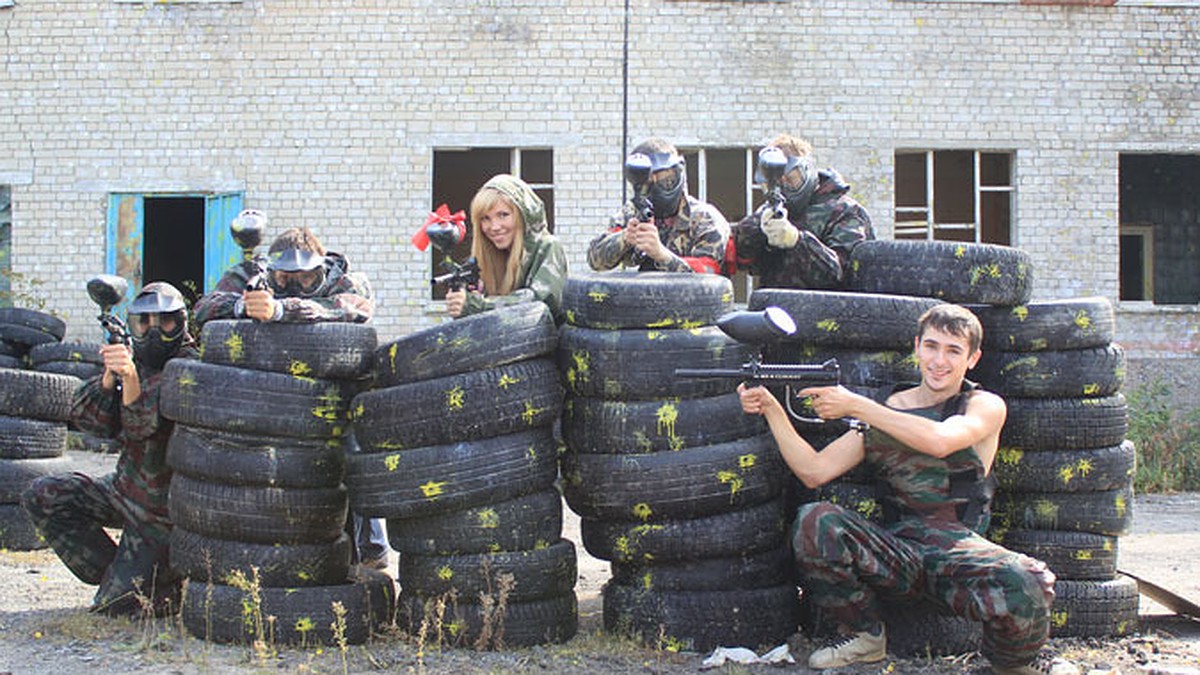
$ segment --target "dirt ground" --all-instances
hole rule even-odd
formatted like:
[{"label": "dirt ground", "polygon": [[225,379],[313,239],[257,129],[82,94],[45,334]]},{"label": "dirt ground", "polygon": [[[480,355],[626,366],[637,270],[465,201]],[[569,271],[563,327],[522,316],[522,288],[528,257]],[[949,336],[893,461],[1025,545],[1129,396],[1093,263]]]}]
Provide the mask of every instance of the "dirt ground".
[{"label": "dirt ground", "polygon": [[[270,671],[312,673],[393,671],[411,673],[696,673],[707,655],[653,650],[602,634],[599,590],[608,577],[608,563],[589,557],[579,542],[578,519],[568,511],[563,534],[576,542],[580,563],[577,591],[580,609],[580,634],[567,644],[484,654],[467,650],[440,650],[395,632],[343,652],[334,647],[256,651],[248,647],[209,644],[189,636],[176,622],[167,619],[134,621],[94,617],[85,611],[94,588],[79,583],[49,551],[23,552],[0,551],[0,674],[105,672],[110,673],[257,673]],[[1200,579],[1195,561],[1200,559],[1200,493],[1168,496],[1149,495],[1136,498],[1133,532],[1120,540],[1119,567],[1200,604]],[[1200,674],[1200,621],[1175,616],[1161,605],[1143,596],[1140,609],[1142,627],[1138,635],[1108,640],[1057,639],[1051,645],[1095,675],[1118,673]],[[889,660],[871,666],[840,671],[847,673],[990,673],[978,654],[952,658]],[[71,452],[81,471],[101,472],[111,465],[112,456]],[[783,668],[788,672],[810,672],[804,665],[810,645],[798,634],[789,643],[797,664]],[[712,673],[774,672],[776,667],[727,665]]]}]

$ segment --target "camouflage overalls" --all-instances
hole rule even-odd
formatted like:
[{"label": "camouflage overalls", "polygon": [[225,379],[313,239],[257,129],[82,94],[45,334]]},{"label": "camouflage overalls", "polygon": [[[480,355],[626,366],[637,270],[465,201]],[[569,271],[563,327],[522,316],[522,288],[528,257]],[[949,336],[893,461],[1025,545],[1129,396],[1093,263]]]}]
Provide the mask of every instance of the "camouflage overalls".
[{"label": "camouflage overalls", "polygon": [[731,229],[723,215],[712,206],[687,195],[686,202],[678,213],[658,224],[660,242],[674,255],[666,263],[660,263],[639,253],[623,241],[623,229],[629,221],[637,216],[637,210],[631,201],[624,204],[620,212],[612,217],[607,230],[592,240],[588,250],[588,262],[593,270],[609,270],[619,266],[636,267],[641,271],[655,271],[721,273]]},{"label": "camouflage overalls", "polygon": [[[153,372],[141,378],[142,395],[131,405],[121,406],[119,390],[104,390],[100,384],[101,374],[89,379],[75,392],[71,419],[85,432],[119,441],[121,452],[113,473],[96,479],[81,472],[35,479],[21,497],[34,525],[66,565],[82,582],[99,585],[91,610],[119,614],[135,614],[141,610],[135,592],[160,604],[177,600],[180,579],[169,567],[169,538],[171,523],[168,513],[168,490],[172,473],[166,462],[166,445],[175,424],[157,414],[162,373]],[[119,546],[102,528],[122,529]],[[196,350],[189,346],[182,348],[179,356],[195,358]]]},{"label": "camouflage overalls", "polygon": [[[806,592],[825,615],[853,631],[867,631],[882,622],[880,601],[925,598],[957,615],[983,624],[983,652],[995,665],[1012,666],[1029,663],[1048,639],[1054,576],[1041,561],[1008,550],[980,536],[989,523],[992,478],[983,476],[984,467],[971,447],[941,459],[913,451],[873,428],[865,437],[865,460],[877,470],[884,489],[885,525],[875,524],[856,513],[825,501],[801,506],[793,531],[793,545]],[[905,410],[938,421],[961,408],[969,393],[961,394],[934,408]]]},{"label": "camouflage overalls", "polygon": [[744,218],[733,227],[733,255],[737,267],[746,269],[751,274],[759,277],[759,288],[837,289],[842,286],[850,252],[857,243],[875,238],[870,217],[864,208],[847,194],[850,187],[833,168],[819,173],[819,183],[807,208],[800,215],[789,214],[789,221],[801,231],[801,238],[792,249],[778,249],[768,245],[766,236],[760,229],[760,216],[769,205],[764,203],[752,214]]}]

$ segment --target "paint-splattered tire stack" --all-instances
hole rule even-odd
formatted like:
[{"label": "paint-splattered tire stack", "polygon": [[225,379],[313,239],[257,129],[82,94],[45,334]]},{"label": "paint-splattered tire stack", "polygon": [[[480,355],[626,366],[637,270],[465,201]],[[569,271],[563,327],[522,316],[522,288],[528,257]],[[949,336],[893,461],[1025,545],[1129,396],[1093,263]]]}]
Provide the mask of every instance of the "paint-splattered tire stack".
[{"label": "paint-splattered tire stack", "polygon": [[984,355],[975,370],[976,380],[1005,397],[1009,411],[994,469],[998,482],[991,536],[1008,547],[1046,561],[1057,577],[1051,632],[1056,636],[1095,637],[1123,636],[1137,629],[1138,592],[1135,580],[1117,573],[1118,540],[1131,526],[1135,448],[1127,439],[1127,407],[1120,390],[1124,374],[1124,355],[1119,345],[1113,343],[1114,312],[1107,298],[1095,297],[1034,302],[1014,307],[973,307],[985,329]]},{"label": "paint-splattered tire stack", "polygon": [[43,312],[20,308],[0,308],[0,548],[15,550],[31,550],[45,548],[46,544],[36,531],[20,503],[20,495],[32,480],[40,477],[70,471],[70,462],[64,456],[71,399],[80,382],[77,377],[53,373],[44,373],[26,369],[30,352],[45,346],[52,348],[60,343],[67,327],[62,320]]},{"label": "paint-splattered tire stack", "polygon": [[398,577],[402,590],[398,622],[412,634],[445,644],[490,649],[565,642],[576,634],[578,617],[575,587],[577,572],[575,545],[562,537],[562,499],[556,487],[558,446],[552,427],[562,412],[563,389],[552,356],[559,336],[546,304],[532,302],[504,307],[435,326],[381,346],[376,351],[374,388],[355,397],[352,408],[359,449],[347,456],[347,482],[354,511],[367,516],[387,518],[389,542],[400,554]]},{"label": "paint-splattered tire stack", "polygon": [[564,492],[571,508],[581,516],[583,544],[594,557],[611,561],[612,578],[603,590],[604,629],[668,649],[709,650],[718,645],[776,646],[795,631],[798,601],[786,544],[787,516],[781,492],[786,471],[761,420],[741,413],[735,390],[736,380],[675,378],[675,368],[737,368],[751,353],[715,328],[715,320],[731,307],[732,289],[729,280],[719,276],[620,272],[569,278],[563,299],[568,322],[560,334],[559,357],[569,393],[561,427],[568,448],[563,461]]},{"label": "paint-splattered tire stack", "polygon": [[346,323],[276,324],[243,321],[209,321],[202,331],[202,360],[172,359],[165,369],[160,403],[162,414],[178,423],[168,446],[167,460],[174,471],[170,493],[172,565],[190,579],[182,608],[183,625],[197,637],[218,642],[334,643],[340,638],[351,644],[363,643],[374,630],[391,620],[395,590],[391,578],[368,570],[350,570],[351,543],[344,531],[348,501],[344,478],[344,438],[348,432],[348,405],[368,374],[376,339],[373,327]]}]

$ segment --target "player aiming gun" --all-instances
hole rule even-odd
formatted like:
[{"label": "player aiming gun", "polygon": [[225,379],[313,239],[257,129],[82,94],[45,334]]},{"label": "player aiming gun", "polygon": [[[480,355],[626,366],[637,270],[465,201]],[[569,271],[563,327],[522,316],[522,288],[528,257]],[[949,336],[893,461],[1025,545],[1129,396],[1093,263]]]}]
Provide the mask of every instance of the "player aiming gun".
[{"label": "player aiming gun", "polygon": [[[773,383],[785,384],[785,407],[790,416],[797,420],[809,423],[823,423],[822,419],[816,416],[803,416],[793,408],[793,398],[800,406],[805,406],[805,398],[797,393],[801,390],[810,387],[838,385],[840,380],[840,367],[836,359],[830,359],[819,365],[797,364],[764,364],[759,353],[737,369],[675,369],[674,374],[679,377],[739,379],[751,386]],[[760,346],[794,333],[796,329],[794,319],[781,308],[773,306],[759,311],[735,311],[718,318],[717,326],[727,335],[737,341]],[[859,420],[848,418],[849,427],[861,432],[866,430],[867,425]]]},{"label": "player aiming gun", "polygon": [[112,312],[112,308],[124,300],[128,287],[127,281],[122,277],[106,274],[101,274],[89,280],[86,286],[89,297],[100,309],[98,319],[107,336],[107,343],[112,344],[125,344],[128,348],[131,344],[131,336],[124,321]]},{"label": "player aiming gun", "polygon": [[267,278],[267,264],[265,258],[255,255],[255,249],[261,244],[268,219],[263,212],[253,209],[245,209],[231,222],[230,227],[231,236],[243,251],[243,259],[247,266],[253,268],[254,272],[249,274],[245,287],[245,291],[268,290],[269,286]]},{"label": "player aiming gun", "polygon": [[[632,203],[636,212],[636,218],[639,223],[652,223],[654,216],[653,206],[649,196],[651,183],[650,179],[652,172],[652,161],[649,156],[641,153],[632,153],[627,157],[624,167],[624,176],[633,189]],[[634,253],[634,261],[640,263],[645,256],[645,252],[639,250]]]},{"label": "player aiming gun", "polygon": [[783,151],[777,147],[769,146],[763,148],[758,155],[758,170],[757,181],[766,185],[766,195],[770,210],[772,219],[788,219],[788,212],[786,206],[786,199],[780,184],[787,167],[788,160]]},{"label": "player aiming gun", "polygon": [[448,272],[431,278],[431,286],[444,285],[451,290],[457,290],[464,287],[471,288],[478,285],[480,271],[476,257],[469,257],[461,264],[454,261],[451,255],[455,247],[462,242],[466,234],[465,213],[461,210],[451,214],[447,205],[442,204],[435,211],[430,213],[424,225],[412,238],[414,245],[421,251],[426,251],[431,241],[436,250],[444,256],[439,266]]}]

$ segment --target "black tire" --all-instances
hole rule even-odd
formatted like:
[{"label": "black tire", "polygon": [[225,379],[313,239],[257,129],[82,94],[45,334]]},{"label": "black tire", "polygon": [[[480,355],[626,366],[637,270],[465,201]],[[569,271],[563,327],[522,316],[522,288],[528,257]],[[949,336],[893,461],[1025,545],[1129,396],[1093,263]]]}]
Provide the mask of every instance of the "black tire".
[{"label": "black tire", "polygon": [[424,597],[436,597],[455,590],[459,598],[469,602],[479,602],[482,596],[495,596],[507,582],[506,599],[515,602],[526,602],[572,593],[578,577],[574,544],[566,539],[560,539],[551,545],[538,549],[444,556],[430,556],[407,554],[400,556],[398,577],[405,591]]},{"label": "black tire", "polygon": [[1012,307],[1000,307],[984,305],[968,305],[969,309],[979,318],[983,328],[983,349],[1021,352],[1082,349],[1105,346],[1113,341],[1115,330],[1115,316],[1113,306],[1107,298],[1098,296],[1071,299],[1035,301]]},{"label": "black tire", "polygon": [[986,388],[1006,396],[1040,398],[1096,397],[1109,396],[1119,391],[1123,383],[1125,372],[1125,358],[1123,349],[1117,343],[1101,347],[1073,350],[1049,350],[1038,352],[1022,352],[984,351],[971,376]]},{"label": "black tire", "polygon": [[9,369],[23,369],[26,365],[22,357],[4,355],[0,355],[0,368]]},{"label": "black tire", "polygon": [[352,380],[367,377],[370,373],[377,341],[375,328],[367,324],[340,322],[293,323],[261,322],[248,319],[235,320],[216,320],[205,323],[201,334],[202,358],[203,362],[329,380]]},{"label": "black tire", "polygon": [[920,376],[912,348],[902,351],[875,351],[847,348],[813,347],[791,343],[780,343],[767,346],[763,360],[770,363],[780,363],[818,365],[835,358],[839,365],[841,382],[844,386],[878,388],[900,382],[919,382]]},{"label": "black tire", "polygon": [[1010,306],[1028,302],[1035,282],[1030,254],[1020,249],[998,245],[942,241],[872,240],[861,242],[850,254],[849,272],[846,286],[848,290],[936,298],[947,302]]},{"label": "black tire", "polygon": [[351,561],[351,540],[344,532],[331,541],[300,544],[262,544],[207,537],[187,530],[176,525],[170,534],[170,560],[172,568],[194,581],[230,584],[230,573],[239,570],[248,578],[252,575],[251,568],[256,568],[261,585],[269,587],[302,587],[340,584],[348,577]]},{"label": "black tire", "polygon": [[784,341],[814,346],[905,351],[911,349],[919,316],[934,305],[943,304],[941,300],[898,295],[766,288],[752,291],[747,308],[758,311],[769,306],[777,306],[787,311],[796,322],[796,332],[780,339]]},{"label": "black tire", "polygon": [[62,319],[41,311],[14,307],[0,307],[0,339],[10,343],[28,348],[41,344],[61,341],[66,331],[66,324]]},{"label": "black tire", "polygon": [[1008,548],[1045,562],[1058,579],[1082,579],[1101,580],[1112,579],[1116,577],[1119,537],[1091,533],[1017,528],[1009,530],[994,530],[988,534],[995,541]]},{"label": "black tire", "polygon": [[33,368],[41,370],[41,365],[52,362],[87,363],[103,367],[103,360],[99,353],[103,344],[92,342],[50,342],[31,347],[28,356]]},{"label": "black tire", "polygon": [[557,345],[558,335],[553,316],[544,302],[530,302],[500,307],[493,310],[442,323],[380,346],[375,353],[375,388],[384,388],[406,383],[491,368],[552,353]]},{"label": "black tire", "polygon": [[926,603],[884,603],[883,616],[886,632],[888,653],[901,658],[917,658],[935,656],[952,656],[979,651],[982,643],[982,624],[959,616],[944,614]]},{"label": "black tire", "polygon": [[0,369],[0,415],[64,422],[69,421],[72,398],[81,383],[79,379],[71,376],[25,370]]},{"label": "black tire", "polygon": [[350,453],[346,459],[346,483],[350,492],[353,511],[366,516],[390,518],[420,518],[498,502],[547,489],[557,477],[557,444],[549,427],[538,429],[471,441],[386,453]]},{"label": "black tire", "polygon": [[[577,600],[573,592],[554,597],[527,602],[505,602],[502,616],[497,616],[494,604],[490,610],[468,598],[427,598],[406,592],[401,593],[398,621],[411,635],[418,635],[425,629],[425,641],[449,647],[473,647],[477,649],[509,649],[567,642],[576,634],[578,627],[578,613]],[[442,611],[438,609],[439,602],[444,602]]]},{"label": "black tire", "polygon": [[167,446],[167,463],[179,474],[194,478],[231,485],[263,486],[279,488],[337,488],[343,481],[345,458],[342,443],[336,439],[302,439],[227,432],[177,424]]},{"label": "black tire", "polygon": [[615,272],[574,274],[567,279],[563,295],[563,306],[567,323],[571,325],[606,329],[645,328],[692,328],[715,324],[717,318],[731,310],[734,296],[732,284],[728,278],[713,274],[688,274],[657,272],[613,271]]},{"label": "black tire", "polygon": [[80,380],[86,380],[99,375],[103,373],[103,366],[90,363],[81,362],[59,361],[49,361],[36,366],[34,369],[40,372],[52,373],[74,377]]},{"label": "black tire", "polygon": [[343,435],[347,429],[348,408],[354,388],[344,383],[234,367],[178,358],[169,361],[164,369],[160,398],[161,414],[182,424],[219,430],[301,438],[329,438]]},{"label": "black tire", "polygon": [[21,495],[33,481],[41,477],[67,473],[75,466],[69,458],[56,456],[36,459],[0,459],[0,504],[15,503],[21,502]]},{"label": "black tire", "polygon": [[744,509],[702,518],[639,524],[597,520],[585,518],[581,520],[581,536],[584,547],[592,556],[604,560],[641,564],[657,564],[673,561],[691,561],[707,558],[731,557],[777,548],[786,544],[785,539],[790,526],[791,516],[787,513],[782,498]]},{"label": "black tire", "polygon": [[1019,492],[1085,492],[1117,489],[1132,483],[1136,466],[1136,454],[1133,442],[1125,441],[1119,445],[1101,448],[1053,451],[1026,451],[1004,447],[999,448],[993,467],[999,487],[1005,490]]},{"label": "black tire", "polygon": [[444,555],[524,550],[547,546],[559,537],[562,529],[563,506],[561,496],[555,488],[549,488],[515,498],[423,518],[391,519],[387,520],[387,533],[391,547],[402,554]]},{"label": "black tire", "polygon": [[0,339],[0,356],[5,357],[23,357],[28,350],[27,348],[22,345],[18,345],[10,344],[7,340]]},{"label": "black tire", "polygon": [[765,435],[727,443],[689,448],[681,451],[634,455],[579,454],[569,451],[564,455],[562,469],[565,497],[572,510],[584,518],[632,522],[656,522],[664,520],[697,518],[726,512],[771,500],[781,494],[785,469],[770,435]]},{"label": "black tire", "polygon": [[1120,536],[1128,533],[1132,523],[1133,492],[1131,486],[1121,489],[1093,492],[1047,492],[1033,493],[999,492],[993,502],[993,527],[1001,529],[1038,529],[1086,532],[1111,536]]},{"label": "black tire", "polygon": [[1050,633],[1052,637],[1084,637],[1107,638],[1124,636],[1135,632],[1139,629],[1138,615],[1139,595],[1136,581],[1128,576],[1119,575],[1112,580],[1060,580],[1055,583],[1056,596],[1051,611],[1051,628]]},{"label": "black tire", "polygon": [[0,416],[0,459],[36,459],[58,457],[63,454],[67,446],[67,425],[61,422],[48,422],[16,417]]},{"label": "black tire", "polygon": [[611,565],[613,583],[625,586],[667,591],[710,591],[763,588],[785,584],[793,581],[793,561],[789,545],[776,548],[727,557],[709,558],[679,562],[629,563],[613,561]]},{"label": "black tire", "polygon": [[609,582],[602,590],[604,627],[606,632],[634,638],[653,648],[674,651],[708,652],[720,645],[748,646],[752,648],[777,646],[788,639],[796,630],[798,618],[798,596],[795,584],[785,584],[768,588],[721,591],[659,591],[621,585]]},{"label": "black tire", "polygon": [[21,504],[13,503],[0,503],[0,549],[6,549],[12,551],[28,551],[44,549],[49,547],[35,527]]},{"label": "black tire", "polygon": [[616,400],[648,400],[673,397],[694,398],[718,395],[732,391],[739,380],[720,378],[682,378],[675,375],[676,368],[715,368],[736,370],[752,356],[752,349],[731,339],[713,325],[692,329],[632,329],[610,330],[565,326],[561,331],[558,354],[568,391],[576,395]]},{"label": "black tire", "polygon": [[736,391],[722,395],[692,399],[673,399],[650,401],[616,401],[587,397],[569,397],[564,408],[561,433],[567,446],[579,454],[643,454],[664,451],[677,451],[692,447],[723,443],[761,435],[767,430],[761,416],[743,414]]},{"label": "black tire", "polygon": [[1001,433],[1001,446],[1030,450],[1060,450],[1116,446],[1124,441],[1128,428],[1128,412],[1126,400],[1121,393],[1099,398],[1056,398],[1044,399],[1013,397],[1006,398],[1007,418]]},{"label": "black tire", "polygon": [[254,628],[254,614],[261,616],[265,625],[267,616],[274,617],[271,634],[261,637],[266,644],[336,645],[336,635],[331,626],[336,622],[333,603],[340,603],[345,611],[343,636],[347,644],[363,644],[374,632],[389,624],[394,611],[395,588],[392,580],[385,574],[372,570],[361,570],[357,576],[336,585],[283,588],[261,587],[257,611],[249,593],[232,586],[193,581],[188,584],[181,610],[182,625],[197,638],[218,643],[251,643],[259,638]]},{"label": "black tire", "polygon": [[488,438],[551,425],[561,415],[563,392],[556,367],[550,359],[531,359],[486,370],[415,382],[362,393],[353,400],[355,433],[363,452],[384,452]]},{"label": "black tire", "polygon": [[192,532],[209,537],[264,544],[293,544],[327,542],[337,538],[345,523],[347,511],[347,499],[345,488],[282,489],[258,486],[236,486],[194,479],[181,474],[173,474],[168,499],[170,517],[174,524]]}]

